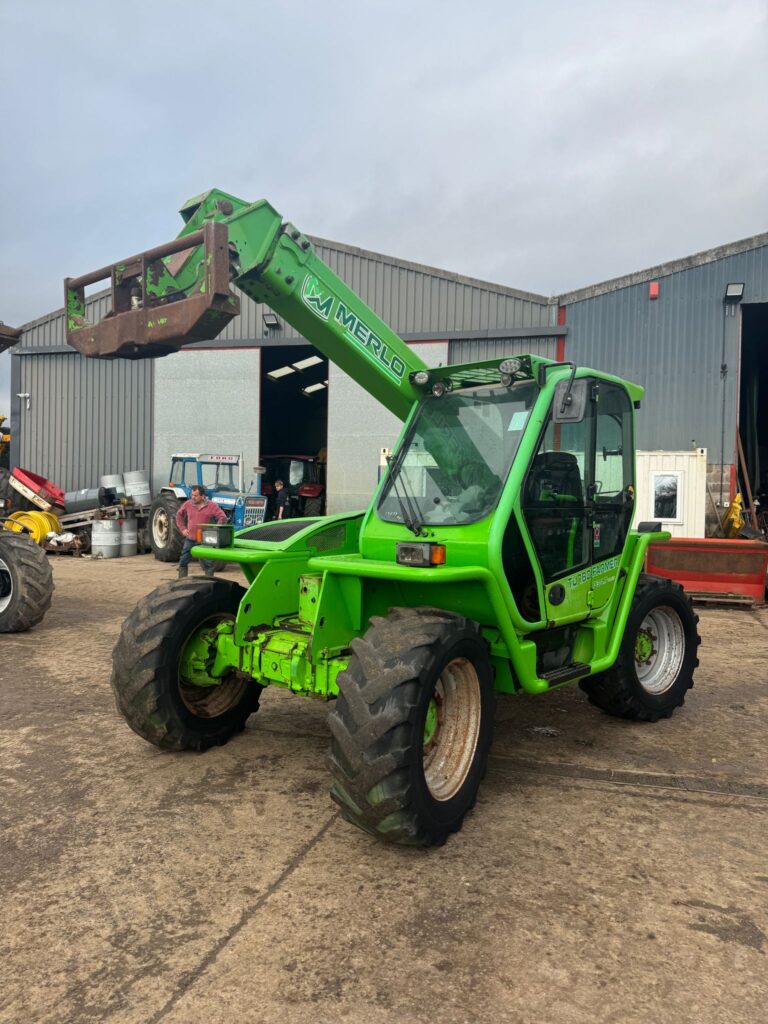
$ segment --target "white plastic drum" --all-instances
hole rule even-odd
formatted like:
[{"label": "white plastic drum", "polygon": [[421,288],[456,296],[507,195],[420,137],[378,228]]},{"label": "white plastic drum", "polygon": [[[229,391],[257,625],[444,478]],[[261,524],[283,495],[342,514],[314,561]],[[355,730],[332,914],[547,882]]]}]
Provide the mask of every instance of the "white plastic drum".
[{"label": "white plastic drum", "polygon": [[126,493],[124,479],[122,474],[103,475],[100,479],[100,487],[107,489],[114,489],[118,499],[125,497]]},{"label": "white plastic drum", "polygon": [[130,471],[123,475],[126,497],[132,499],[134,505],[146,505],[151,503],[151,492],[148,473],[145,471]]},{"label": "white plastic drum", "polygon": [[91,549],[93,558],[112,558],[119,557],[121,553],[121,523],[117,520],[95,520],[92,525],[92,545]]},{"label": "white plastic drum", "polygon": [[138,555],[138,528],[136,518],[127,518],[120,521],[121,526],[120,533],[120,556],[124,557]]}]

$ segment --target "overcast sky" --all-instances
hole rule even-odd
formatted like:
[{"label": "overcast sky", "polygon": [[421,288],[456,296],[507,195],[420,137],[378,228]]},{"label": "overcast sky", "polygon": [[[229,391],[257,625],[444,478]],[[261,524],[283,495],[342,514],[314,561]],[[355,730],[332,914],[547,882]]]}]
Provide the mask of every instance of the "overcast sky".
[{"label": "overcast sky", "polygon": [[[756,233],[768,228],[768,21],[766,0],[592,2],[336,0],[265,3],[258,1],[134,0],[130,5],[78,0],[0,0],[0,122],[2,126],[0,272],[0,320],[18,326],[61,306],[62,280],[172,238],[182,225],[176,211],[185,199],[214,185],[248,199],[266,198],[307,232],[549,296]],[[7,408],[9,354],[0,357],[0,412]]]}]

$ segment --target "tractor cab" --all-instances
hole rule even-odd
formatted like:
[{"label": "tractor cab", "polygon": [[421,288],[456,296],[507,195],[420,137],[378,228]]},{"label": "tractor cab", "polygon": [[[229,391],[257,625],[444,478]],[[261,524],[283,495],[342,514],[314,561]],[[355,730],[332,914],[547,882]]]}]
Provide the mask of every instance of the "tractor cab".
[{"label": "tractor cab", "polygon": [[169,486],[183,490],[188,497],[191,486],[204,485],[209,496],[238,494],[243,492],[242,478],[243,474],[242,456],[182,454],[172,455]]},{"label": "tractor cab", "polygon": [[[372,559],[396,557],[404,526],[414,536],[445,547],[447,564],[488,563],[521,628],[533,634],[596,616],[614,592],[634,510],[634,463],[633,408],[643,395],[641,388],[610,376],[521,356],[504,361],[430,371],[425,396],[411,420],[365,523],[361,552]],[[459,612],[469,598],[466,589],[445,598]],[[556,372],[560,378],[553,389],[545,388],[547,375]]]}]

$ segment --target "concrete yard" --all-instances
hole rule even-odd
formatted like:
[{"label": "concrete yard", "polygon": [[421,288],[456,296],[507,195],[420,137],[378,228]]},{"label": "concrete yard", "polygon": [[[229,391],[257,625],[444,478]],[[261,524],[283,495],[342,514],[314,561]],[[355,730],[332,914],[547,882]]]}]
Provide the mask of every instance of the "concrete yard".
[{"label": "concrete yard", "polygon": [[575,685],[544,697],[500,698],[489,774],[464,829],[439,850],[413,851],[379,845],[341,820],[328,796],[326,707],[270,690],[242,736],[203,755],[161,753],[135,736],[115,711],[109,683],[111,652],[123,619],[141,596],[176,572],[144,556],[113,561],[55,559],[55,602],[43,624],[26,635],[0,636],[0,893],[0,1021],[21,1024],[112,1022],[136,1024],[214,1024],[236,1022],[406,1024],[410,1022],[752,1024],[765,1020],[768,1001],[768,611],[702,610],[700,665],[687,705],[666,722],[648,726],[611,719],[591,707]]}]

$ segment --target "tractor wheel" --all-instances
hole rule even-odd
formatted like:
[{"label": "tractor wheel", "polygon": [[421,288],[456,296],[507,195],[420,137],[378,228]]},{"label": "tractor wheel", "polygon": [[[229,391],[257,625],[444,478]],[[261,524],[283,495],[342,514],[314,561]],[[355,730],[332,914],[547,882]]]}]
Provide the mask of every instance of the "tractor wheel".
[{"label": "tractor wheel", "polygon": [[112,685],[118,709],[135,732],[156,747],[174,750],[191,749],[199,751],[224,743],[233,735],[242,730],[249,715],[257,710],[262,687],[247,676],[234,672],[212,685],[205,685],[204,669],[197,668],[197,681],[192,683],[190,671],[193,654],[198,664],[206,659],[205,634],[221,622],[234,619],[245,589],[231,581],[195,579],[176,581],[159,587],[142,600],[125,621],[113,653]]},{"label": "tractor wheel", "polygon": [[334,781],[331,793],[346,820],[386,842],[427,847],[443,843],[450,834],[460,830],[465,814],[473,807],[486,766],[492,737],[494,702],[493,675],[486,643],[477,624],[465,618],[433,608],[394,609],[385,617],[374,617],[364,638],[351,641],[352,654],[347,669],[339,675],[340,693],[329,720],[332,737],[330,760]]},{"label": "tractor wheel", "polygon": [[303,517],[319,517],[323,515],[323,500],[319,497],[311,497],[306,499],[302,513]]},{"label": "tractor wheel", "polygon": [[176,516],[180,506],[178,499],[174,495],[163,494],[151,504],[149,516],[149,527],[150,543],[155,559],[164,562],[178,562],[181,555],[184,539],[176,523]]},{"label": "tractor wheel", "polygon": [[52,571],[45,552],[26,534],[5,531],[0,528],[0,633],[24,632],[42,620],[51,603],[54,587]]},{"label": "tractor wheel", "polygon": [[693,672],[698,665],[697,650],[700,640],[697,630],[698,619],[682,586],[667,579],[643,574],[640,578],[630,611],[618,658],[610,670],[579,683],[587,694],[590,702],[608,714],[621,718],[653,722],[670,717],[676,707],[683,705],[687,691],[693,686]]}]

